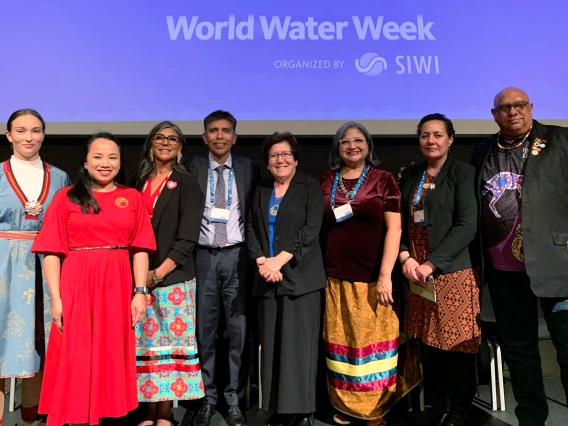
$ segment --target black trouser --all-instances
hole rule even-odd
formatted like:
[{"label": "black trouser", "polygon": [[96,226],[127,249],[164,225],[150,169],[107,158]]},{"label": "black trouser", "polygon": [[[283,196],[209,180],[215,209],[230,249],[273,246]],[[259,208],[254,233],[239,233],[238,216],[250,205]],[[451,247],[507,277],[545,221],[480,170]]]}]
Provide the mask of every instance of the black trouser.
[{"label": "black trouser", "polygon": [[196,256],[196,307],[197,311],[196,328],[196,333],[206,400],[210,404],[217,405],[218,394],[215,384],[215,337],[217,332],[221,310],[223,304],[229,337],[229,382],[224,391],[225,399],[228,405],[238,405],[238,393],[242,387],[239,381],[239,373],[242,363],[242,357],[246,339],[246,311],[245,275],[247,264],[247,256],[246,249],[243,245],[225,249],[218,249],[198,248]]},{"label": "black trouser", "polygon": [[[489,287],[498,328],[498,335],[505,361],[509,367],[513,392],[518,405],[515,412],[520,424],[524,426],[543,426],[548,416],[548,405],[546,399],[538,343],[538,299],[530,287],[530,279],[525,272],[507,272],[490,269],[488,275]],[[568,311],[554,309],[557,304],[566,300],[566,298],[540,298],[540,302],[551,338],[558,354],[557,359],[560,366],[562,383],[568,398]]]},{"label": "black trouser", "polygon": [[466,409],[468,409],[472,402],[477,388],[476,371],[476,354],[445,351],[428,345],[424,345],[427,351],[428,363],[429,371],[425,372],[427,378],[426,382],[432,384],[431,389],[434,393],[445,398],[453,405]]}]

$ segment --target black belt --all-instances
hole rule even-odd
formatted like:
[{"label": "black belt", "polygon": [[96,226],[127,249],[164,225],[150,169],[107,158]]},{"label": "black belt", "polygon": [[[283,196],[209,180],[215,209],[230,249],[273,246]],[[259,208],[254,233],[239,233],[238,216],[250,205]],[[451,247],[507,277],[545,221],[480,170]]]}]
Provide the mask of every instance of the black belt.
[{"label": "black belt", "polygon": [[212,247],[208,246],[200,245],[197,246],[198,249],[206,250],[210,252],[221,252],[226,251],[237,248],[245,247],[247,245],[243,242],[231,245],[222,247]]}]

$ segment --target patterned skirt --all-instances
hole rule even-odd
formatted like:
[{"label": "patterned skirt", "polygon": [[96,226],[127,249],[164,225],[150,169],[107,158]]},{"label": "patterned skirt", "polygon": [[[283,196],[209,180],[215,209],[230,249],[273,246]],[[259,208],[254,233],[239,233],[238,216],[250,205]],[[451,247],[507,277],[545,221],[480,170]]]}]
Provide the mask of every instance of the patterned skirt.
[{"label": "patterned skirt", "polygon": [[37,371],[41,371],[45,362],[46,344],[51,326],[51,298],[46,283],[43,279],[41,269],[40,257],[30,252],[33,241],[25,241],[0,239],[0,378],[26,378],[33,377]]},{"label": "patterned skirt", "polygon": [[408,291],[405,321],[405,331],[410,335],[419,339],[429,346],[448,351],[470,353],[478,353],[481,341],[480,318],[480,287],[481,277],[479,268],[471,268],[463,270],[434,276],[437,299],[436,303]]},{"label": "patterned skirt", "polygon": [[147,314],[143,321],[136,325],[136,361],[138,398],[140,402],[152,402],[198,399],[204,397],[204,391],[195,335],[195,298],[196,282],[193,280],[165,287],[155,287],[147,297]]},{"label": "patterned skirt", "polygon": [[383,417],[397,401],[421,381],[416,353],[406,345],[399,347],[399,322],[398,317],[392,306],[382,306],[378,302],[375,284],[346,281],[328,277],[326,292],[326,303],[324,321],[324,338],[326,349],[326,362],[328,370],[328,391],[333,406],[339,411],[354,417],[369,420]]}]

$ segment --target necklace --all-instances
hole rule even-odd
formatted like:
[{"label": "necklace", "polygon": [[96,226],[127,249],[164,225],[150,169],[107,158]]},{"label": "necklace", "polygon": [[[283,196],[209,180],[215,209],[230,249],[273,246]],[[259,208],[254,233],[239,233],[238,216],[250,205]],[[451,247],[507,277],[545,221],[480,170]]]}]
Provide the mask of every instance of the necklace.
[{"label": "necklace", "polygon": [[271,216],[277,216],[278,211],[281,200],[283,198],[283,194],[281,197],[277,197],[275,187],[273,190],[272,197],[274,201],[274,205],[271,206],[269,211]]},{"label": "necklace", "polygon": [[499,142],[500,132],[498,133],[497,138],[497,143],[498,147],[504,150],[510,150],[515,149],[521,146],[526,140],[530,134],[532,130],[532,125],[531,127],[521,140],[521,141],[513,145],[505,146],[503,145]]},{"label": "necklace", "polygon": [[[351,196],[355,188],[354,188],[350,191],[347,190],[344,184],[344,181],[343,174],[341,174],[341,178],[339,181],[339,188],[340,190],[347,199],[349,199]],[[361,186],[363,184],[366,178],[367,174],[365,174],[361,182]]]}]

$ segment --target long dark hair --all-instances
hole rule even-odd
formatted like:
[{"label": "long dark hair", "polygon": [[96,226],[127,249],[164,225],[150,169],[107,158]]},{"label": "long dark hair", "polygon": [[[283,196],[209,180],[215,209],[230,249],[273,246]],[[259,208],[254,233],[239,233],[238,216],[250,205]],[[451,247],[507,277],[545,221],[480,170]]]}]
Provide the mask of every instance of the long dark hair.
[{"label": "long dark hair", "polygon": [[[80,169],[74,185],[68,192],[67,195],[70,201],[81,206],[81,211],[86,214],[92,213],[97,214],[101,211],[100,207],[92,193],[92,187],[95,181],[83,165]],[[87,162],[87,157],[92,143],[97,139],[104,139],[113,141],[118,147],[122,164],[122,148],[119,139],[111,133],[105,132],[95,134],[88,139],[84,145],[83,163]],[[122,165],[116,180],[121,183],[122,178],[118,176],[125,176]]]},{"label": "long dark hair", "polygon": [[176,132],[181,140],[181,145],[180,149],[181,157],[173,162],[173,169],[181,173],[188,174],[191,166],[189,160],[187,143],[181,129],[175,124],[169,121],[163,121],[154,126],[148,135],[142,147],[141,158],[139,164],[139,168],[135,185],[136,189],[141,190],[146,181],[156,172],[155,161],[151,158],[152,146],[152,140],[155,134],[156,134],[164,129],[169,128]]}]

